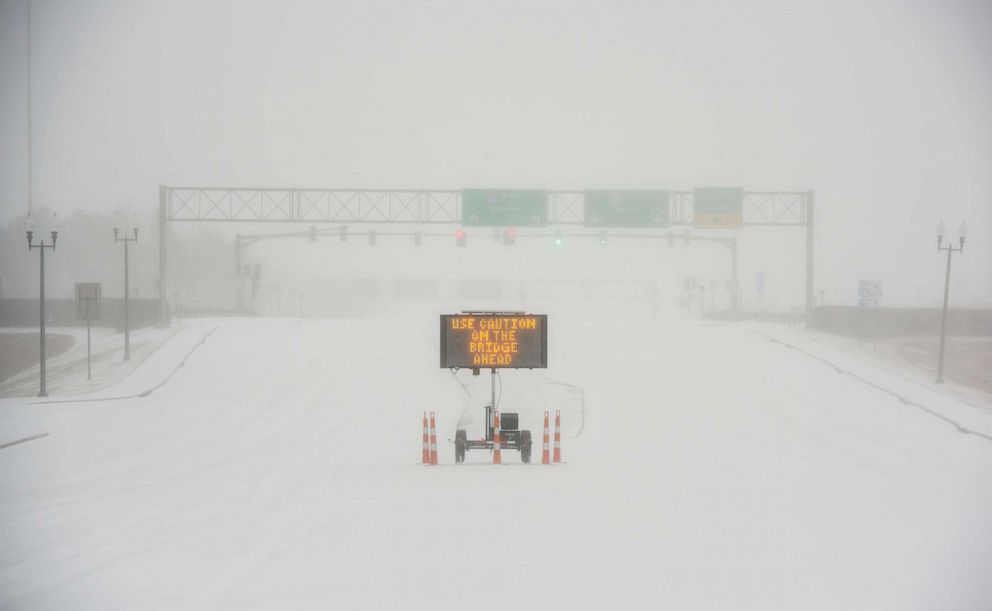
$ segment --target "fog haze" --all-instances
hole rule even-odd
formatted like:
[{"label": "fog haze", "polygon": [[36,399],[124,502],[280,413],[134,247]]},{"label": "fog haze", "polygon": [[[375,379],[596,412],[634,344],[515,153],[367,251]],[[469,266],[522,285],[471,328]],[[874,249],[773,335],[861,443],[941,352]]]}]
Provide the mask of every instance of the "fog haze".
[{"label": "fog haze", "polygon": [[[952,229],[965,217],[971,228],[971,245],[955,270],[952,300],[968,305],[992,301],[992,208],[988,195],[992,190],[992,78],[992,7],[986,2],[762,2],[572,3],[36,2],[32,4],[33,205],[68,215],[74,210],[109,212],[126,205],[153,219],[159,184],[179,186],[438,188],[485,186],[575,189],[606,187],[690,189],[709,185],[741,186],[749,190],[814,190],[817,203],[816,292],[837,303],[854,301],[859,277],[884,280],[889,305],[935,305],[942,279],[942,263],[933,250],[933,226],[943,217]],[[28,210],[27,159],[26,3],[6,0],[0,6],[0,202],[0,223]],[[788,282],[802,284],[802,236],[793,248],[785,232],[743,236],[742,279],[749,279],[748,261],[796,256],[796,273]],[[7,283],[7,294],[35,291]]]}]

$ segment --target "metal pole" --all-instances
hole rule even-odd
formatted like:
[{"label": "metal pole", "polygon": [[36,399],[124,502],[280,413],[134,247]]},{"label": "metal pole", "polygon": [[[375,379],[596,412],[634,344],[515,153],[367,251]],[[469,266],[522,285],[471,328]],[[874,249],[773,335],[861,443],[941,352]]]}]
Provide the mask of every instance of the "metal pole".
[{"label": "metal pole", "polygon": [[46,338],[45,293],[45,244],[42,239],[40,246],[40,384],[39,397],[48,397],[46,385]]},{"label": "metal pole", "polygon": [[167,188],[163,185],[159,185],[159,312],[160,326],[165,327],[169,326],[170,322],[168,313],[167,292],[167,267],[166,263],[167,249]]},{"label": "metal pole", "polygon": [[877,299],[872,308],[873,312],[872,328],[873,338],[873,351],[877,353],[877,340],[879,333],[879,326],[878,305]]},{"label": "metal pole", "polygon": [[129,329],[129,284],[128,255],[128,245],[130,240],[125,233],[124,240],[124,330],[124,343],[125,347],[124,360],[126,361],[130,360]]},{"label": "metal pole", "polygon": [[731,239],[730,246],[732,257],[732,275],[731,282],[733,286],[732,293],[732,307],[734,311],[738,310],[739,306],[738,273],[738,256],[737,239],[736,236]]},{"label": "metal pole", "polygon": [[496,409],[496,369],[492,367],[491,372],[491,404],[494,412]]},{"label": "metal pole", "polygon": [[240,312],[243,308],[243,277],[241,265],[242,234],[238,233],[235,237],[235,290],[236,294],[235,305],[235,309]]},{"label": "metal pole", "polygon": [[31,0],[26,0],[26,8],[27,16],[26,23],[27,77],[27,182],[28,210],[30,215],[33,209],[33,194],[32,185],[33,181],[32,118],[32,82],[31,39]]},{"label": "metal pole", "polygon": [[951,266],[951,257],[954,249],[951,247],[947,247],[947,264],[945,278],[945,286],[942,315],[937,376],[935,382],[939,384],[944,384],[943,374],[947,313],[948,307],[949,285],[949,278]]},{"label": "metal pole", "polygon": [[813,258],[814,236],[814,191],[808,191],[806,202],[806,267],[806,309],[807,321],[809,324],[812,313],[813,307]]},{"label": "metal pole", "polygon": [[90,299],[85,299],[86,307],[87,337],[87,380],[91,380],[91,322]]}]

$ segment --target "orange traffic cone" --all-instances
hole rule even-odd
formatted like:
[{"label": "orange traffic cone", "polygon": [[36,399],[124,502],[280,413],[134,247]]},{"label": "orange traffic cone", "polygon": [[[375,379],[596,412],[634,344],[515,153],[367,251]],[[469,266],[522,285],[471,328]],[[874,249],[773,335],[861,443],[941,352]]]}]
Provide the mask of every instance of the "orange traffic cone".
[{"label": "orange traffic cone", "polygon": [[430,439],[429,443],[430,465],[438,465],[438,460],[436,434],[435,412],[430,412]]},{"label": "orange traffic cone", "polygon": [[426,410],[423,414],[423,425],[422,448],[422,464],[429,465],[431,461],[430,460],[429,438],[427,414]]},{"label": "orange traffic cone", "polygon": [[556,410],[554,442],[553,463],[561,463],[560,423],[560,411]]},{"label": "orange traffic cone", "polygon": [[493,464],[501,464],[501,448],[500,425],[500,418],[498,412],[494,412],[494,435],[493,458]]},{"label": "orange traffic cone", "polygon": [[549,449],[549,412],[545,410],[544,415],[543,442],[542,459],[541,464],[550,464]]}]

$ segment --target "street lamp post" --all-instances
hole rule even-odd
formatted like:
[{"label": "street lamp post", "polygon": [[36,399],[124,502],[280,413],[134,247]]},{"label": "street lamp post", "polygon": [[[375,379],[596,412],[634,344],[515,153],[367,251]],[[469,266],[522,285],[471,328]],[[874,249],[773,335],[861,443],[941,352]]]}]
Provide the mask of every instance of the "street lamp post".
[{"label": "street lamp post", "polygon": [[946,325],[949,291],[949,281],[952,253],[956,251],[963,254],[963,247],[968,229],[964,221],[960,223],[958,231],[959,239],[959,247],[954,247],[951,241],[946,246],[942,246],[945,229],[942,219],[936,228],[937,248],[938,252],[947,251],[947,263],[945,277],[945,284],[942,313],[937,376],[935,382],[939,384],[944,384],[943,374],[946,330]]},{"label": "street lamp post", "polygon": [[121,238],[118,226],[113,228],[115,243],[124,242],[124,350],[124,361],[130,360],[129,325],[129,267],[128,246],[129,242],[137,242],[138,236],[138,227],[133,227],[133,237],[128,236],[126,230]]},{"label": "street lamp post", "polygon": [[51,230],[51,244],[45,244],[43,239],[36,245],[33,240],[34,232],[34,220],[29,216],[26,225],[26,234],[29,250],[39,249],[40,253],[40,378],[39,397],[47,397],[46,378],[46,336],[45,295],[45,248],[55,250],[58,234],[58,228]]}]

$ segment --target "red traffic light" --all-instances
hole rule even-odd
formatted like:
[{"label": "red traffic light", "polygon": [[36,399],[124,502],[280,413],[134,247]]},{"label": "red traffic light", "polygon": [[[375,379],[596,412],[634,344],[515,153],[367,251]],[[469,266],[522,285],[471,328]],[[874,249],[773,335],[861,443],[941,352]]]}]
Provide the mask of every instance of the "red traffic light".
[{"label": "red traffic light", "polygon": [[466,235],[463,229],[459,229],[455,231],[456,245],[459,247],[464,247],[466,244]]},{"label": "red traffic light", "polygon": [[504,245],[510,245],[514,243],[516,235],[516,230],[512,228],[504,229],[502,237]]}]

